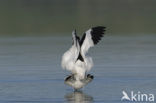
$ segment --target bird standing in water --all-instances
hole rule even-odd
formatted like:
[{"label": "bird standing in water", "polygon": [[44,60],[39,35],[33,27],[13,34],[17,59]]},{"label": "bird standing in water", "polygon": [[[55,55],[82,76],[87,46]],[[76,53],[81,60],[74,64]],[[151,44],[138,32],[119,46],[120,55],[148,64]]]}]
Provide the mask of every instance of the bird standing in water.
[{"label": "bird standing in water", "polygon": [[96,26],[98,27],[93,27],[85,32],[82,37],[81,39],[77,36],[76,31],[75,29],[72,33],[72,41],[73,39],[72,47],[67,51],[63,54],[62,59],[62,63],[61,61],[62,68],[67,70],[71,72],[72,74],[65,79],[65,83],[70,86],[72,86],[75,90],[79,89],[83,87],[93,80],[93,75],[89,74],[87,74],[93,66],[93,62],[91,57],[87,56],[86,55],[90,47],[92,47],[98,43],[101,39],[103,36],[105,31],[105,27],[101,26]]}]

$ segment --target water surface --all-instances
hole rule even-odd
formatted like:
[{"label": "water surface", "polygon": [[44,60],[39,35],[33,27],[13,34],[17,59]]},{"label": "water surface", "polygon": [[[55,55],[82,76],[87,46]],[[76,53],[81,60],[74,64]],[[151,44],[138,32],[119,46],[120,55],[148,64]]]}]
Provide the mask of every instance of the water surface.
[{"label": "water surface", "polygon": [[90,72],[95,78],[92,82],[82,89],[82,91],[74,92],[72,88],[64,84],[64,79],[69,73],[69,72],[62,70],[60,64],[62,54],[71,46],[71,37],[69,36],[60,37],[54,36],[56,37],[14,37],[0,38],[0,103],[21,103],[25,102],[32,103],[63,103],[61,102],[70,103],[121,103],[122,91],[124,90],[128,92],[132,91],[139,91],[145,93],[152,93],[156,95],[156,36],[131,36],[127,37],[113,36],[106,36],[95,48],[91,48],[88,55],[92,56],[94,61],[94,66]]}]

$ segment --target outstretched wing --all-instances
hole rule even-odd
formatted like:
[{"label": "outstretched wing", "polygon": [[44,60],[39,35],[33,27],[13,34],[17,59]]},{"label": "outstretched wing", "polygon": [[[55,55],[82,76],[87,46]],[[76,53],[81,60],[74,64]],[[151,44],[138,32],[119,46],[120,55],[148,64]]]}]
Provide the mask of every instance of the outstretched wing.
[{"label": "outstretched wing", "polygon": [[98,27],[94,27],[85,32],[82,37],[80,41],[81,52],[84,56],[86,54],[90,47],[92,47],[98,43],[100,41],[104,34],[105,30],[106,27],[100,26],[96,26]]},{"label": "outstretched wing", "polygon": [[74,67],[75,63],[76,60],[79,54],[80,49],[79,42],[79,38],[76,34],[76,33],[75,29],[72,33],[72,37],[73,43],[71,48],[63,54],[62,59],[62,63],[61,61],[62,68],[67,70],[72,71]]}]

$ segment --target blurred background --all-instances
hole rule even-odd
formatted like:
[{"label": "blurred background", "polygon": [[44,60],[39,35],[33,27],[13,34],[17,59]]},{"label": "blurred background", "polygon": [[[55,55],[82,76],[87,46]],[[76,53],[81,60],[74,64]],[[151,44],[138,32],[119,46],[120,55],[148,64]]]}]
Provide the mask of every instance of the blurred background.
[{"label": "blurred background", "polygon": [[156,33],[156,1],[154,0],[0,0],[0,36],[42,36],[65,35],[71,35],[71,31],[76,28],[79,34],[83,34],[84,31],[93,26],[102,25],[107,27],[107,33],[111,33],[113,35],[147,35]]},{"label": "blurred background", "polygon": [[[15,103],[19,102],[36,103],[108,103],[120,103],[123,89],[128,93],[133,90],[136,94],[138,90],[141,93],[149,93],[156,94],[156,0],[0,0],[0,103]],[[74,92],[72,88],[64,84],[64,80],[70,72],[62,70],[61,65],[61,58],[64,52],[68,50],[72,44],[71,33],[75,28],[80,36],[81,34],[91,27],[100,25],[107,26],[106,35],[97,46],[89,50],[89,55],[93,58],[94,66],[89,73],[94,75],[94,80],[81,90],[84,92]]]}]

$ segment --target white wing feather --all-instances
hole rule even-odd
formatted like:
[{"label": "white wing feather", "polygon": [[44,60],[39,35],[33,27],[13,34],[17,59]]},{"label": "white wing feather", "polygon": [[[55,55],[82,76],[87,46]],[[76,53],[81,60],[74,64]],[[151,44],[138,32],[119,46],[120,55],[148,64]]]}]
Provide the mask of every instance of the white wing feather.
[{"label": "white wing feather", "polygon": [[85,55],[88,51],[90,47],[93,47],[94,45],[91,34],[91,29],[87,30],[89,31],[86,31],[85,35],[86,35],[82,45],[81,48],[81,52],[84,57]]},{"label": "white wing feather", "polygon": [[76,38],[74,32],[72,32],[73,43],[74,43],[70,49],[63,54],[62,59],[61,65],[63,69],[65,69],[71,71],[72,73],[76,72],[74,70],[76,69],[74,69],[76,60],[78,56],[79,52],[80,51],[78,46],[76,46],[76,43],[78,43],[78,41],[76,41]]}]

